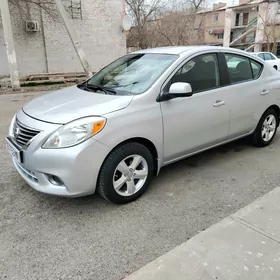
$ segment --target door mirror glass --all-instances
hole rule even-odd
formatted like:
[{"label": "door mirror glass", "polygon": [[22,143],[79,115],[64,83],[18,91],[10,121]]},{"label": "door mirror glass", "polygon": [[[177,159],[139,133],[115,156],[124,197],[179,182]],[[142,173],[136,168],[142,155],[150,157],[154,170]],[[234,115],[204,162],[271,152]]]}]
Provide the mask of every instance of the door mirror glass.
[{"label": "door mirror glass", "polygon": [[177,82],[175,83],[174,83],[170,86],[169,93],[171,95],[175,95],[177,97],[187,97],[192,95],[192,88],[190,84],[189,83]]}]

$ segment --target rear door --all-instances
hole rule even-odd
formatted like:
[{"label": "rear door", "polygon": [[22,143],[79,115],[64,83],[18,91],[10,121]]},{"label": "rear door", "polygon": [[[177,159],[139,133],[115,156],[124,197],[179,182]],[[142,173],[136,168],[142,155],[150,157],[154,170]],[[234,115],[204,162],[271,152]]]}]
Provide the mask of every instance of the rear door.
[{"label": "rear door", "polygon": [[[256,126],[261,116],[266,109],[268,103],[269,85],[265,83],[261,78],[263,67],[261,63],[245,56],[229,52],[224,54],[225,62],[228,69],[228,85],[226,89],[227,96],[226,100],[230,108],[230,116],[229,137],[232,139],[252,132]],[[239,62],[234,66],[229,62],[234,60]]]}]

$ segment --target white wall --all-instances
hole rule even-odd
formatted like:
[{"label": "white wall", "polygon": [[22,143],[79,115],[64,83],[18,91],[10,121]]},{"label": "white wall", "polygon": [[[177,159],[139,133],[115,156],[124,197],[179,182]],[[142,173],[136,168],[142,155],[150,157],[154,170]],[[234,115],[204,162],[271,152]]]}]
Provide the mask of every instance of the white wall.
[{"label": "white wall", "polygon": [[[40,31],[32,33],[25,32],[25,26],[23,21],[19,19],[19,14],[13,11],[13,30],[20,75],[24,76],[37,73],[70,72],[81,72],[82,68],[66,30],[61,23],[52,21],[47,14],[43,11],[43,19],[44,25],[40,24]],[[121,31],[122,9],[122,0],[82,0],[82,8],[83,20],[78,19],[72,20],[75,29],[78,33],[83,44],[83,48],[90,65],[92,71],[96,71],[118,57],[126,53],[126,41],[125,34]],[[32,20],[36,20],[40,22],[40,13],[32,10]],[[4,74],[8,74],[8,68],[0,66],[0,73]],[[3,53],[2,48],[0,45],[1,66]],[[44,37],[42,27],[44,27]]]}]

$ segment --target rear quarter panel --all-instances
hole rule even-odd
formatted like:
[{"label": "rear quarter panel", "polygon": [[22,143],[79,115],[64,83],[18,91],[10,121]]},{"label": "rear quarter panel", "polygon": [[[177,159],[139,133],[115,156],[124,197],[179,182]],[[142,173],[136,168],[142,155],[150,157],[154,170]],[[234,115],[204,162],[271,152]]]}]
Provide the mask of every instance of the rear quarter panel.
[{"label": "rear quarter panel", "polygon": [[280,109],[280,74],[278,71],[274,71],[277,72],[269,78],[268,82],[270,86],[269,101],[269,106],[273,105],[277,105]]}]

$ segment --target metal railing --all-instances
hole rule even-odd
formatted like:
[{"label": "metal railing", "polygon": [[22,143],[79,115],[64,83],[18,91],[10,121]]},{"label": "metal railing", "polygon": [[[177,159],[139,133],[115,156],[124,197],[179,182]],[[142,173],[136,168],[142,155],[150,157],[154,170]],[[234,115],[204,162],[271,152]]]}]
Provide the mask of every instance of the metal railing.
[{"label": "metal railing", "polygon": [[[257,18],[253,18],[255,19],[250,20],[248,24],[248,25],[244,26],[246,27],[245,32],[235,32],[235,33],[232,37],[231,35],[231,40],[230,40],[231,42],[238,41],[238,38],[242,39],[243,35],[244,33],[248,33],[245,35],[244,36],[247,36],[247,34],[251,33],[249,30],[252,30],[252,32],[254,31],[257,25]],[[246,43],[248,43],[247,40]],[[249,31],[249,33],[247,32]],[[254,38],[253,39],[254,41]]]}]

